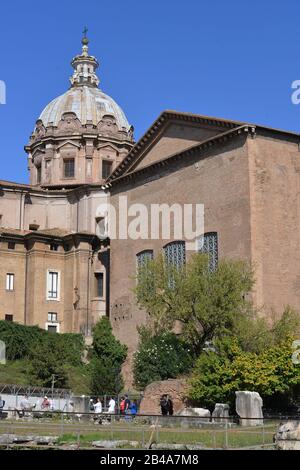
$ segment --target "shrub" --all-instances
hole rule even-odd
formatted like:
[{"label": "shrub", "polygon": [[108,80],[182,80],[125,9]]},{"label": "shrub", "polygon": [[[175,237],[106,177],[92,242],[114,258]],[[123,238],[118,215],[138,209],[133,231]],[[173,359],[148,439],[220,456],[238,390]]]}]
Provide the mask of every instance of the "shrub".
[{"label": "shrub", "polygon": [[134,377],[135,385],[139,388],[143,388],[151,382],[158,380],[164,380],[170,378],[175,378],[182,374],[186,374],[189,370],[192,364],[192,357],[186,344],[173,333],[162,332],[163,334],[151,336],[146,329],[140,329],[140,341],[138,349],[134,356]]}]

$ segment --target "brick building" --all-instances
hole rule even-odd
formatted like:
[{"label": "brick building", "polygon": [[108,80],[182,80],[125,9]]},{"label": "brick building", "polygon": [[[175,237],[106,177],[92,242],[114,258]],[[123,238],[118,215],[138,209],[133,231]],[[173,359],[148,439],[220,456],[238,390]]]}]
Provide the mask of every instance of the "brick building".
[{"label": "brick building", "polygon": [[162,251],[175,262],[182,263],[192,252],[185,249],[185,239],[99,239],[96,230],[104,221],[97,215],[97,207],[108,201],[119,211],[119,196],[126,196],[129,204],[142,203],[149,208],[151,204],[204,203],[204,249],[209,252],[214,264],[221,257],[250,260],[255,266],[256,283],[252,294],[255,304],[267,313],[273,309],[279,313],[289,304],[300,311],[300,254],[299,250],[300,198],[300,135],[263,126],[172,111],[164,111],[136,144],[133,140],[133,130],[120,107],[98,88],[97,60],[88,54],[88,39],[82,38],[82,52],[71,61],[74,69],[70,89],[47,106],[40,116],[27,146],[30,176],[30,185],[0,181],[0,318],[31,324],[58,331],[81,331],[89,337],[93,325],[101,315],[109,315],[116,335],[129,346],[130,358],[137,345],[137,326],[146,320],[146,314],[136,306],[133,291],[137,263],[145,256],[154,256]]}]

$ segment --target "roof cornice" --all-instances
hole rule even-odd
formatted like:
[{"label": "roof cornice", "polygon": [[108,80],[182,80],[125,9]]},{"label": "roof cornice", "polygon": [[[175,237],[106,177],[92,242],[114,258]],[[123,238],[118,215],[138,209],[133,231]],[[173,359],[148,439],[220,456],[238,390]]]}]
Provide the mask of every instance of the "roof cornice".
[{"label": "roof cornice", "polygon": [[236,121],[202,115],[175,111],[173,110],[164,110],[135,145],[106,181],[107,185],[108,184],[117,179],[126,172],[129,172],[134,163],[136,163],[146,150],[158,137],[167,124],[169,122],[174,121],[187,122],[192,124],[195,123],[227,129],[234,129],[243,126],[255,127],[258,133],[269,133],[286,138],[289,137],[298,141],[300,141],[300,134],[297,133],[260,125],[253,124],[246,122]]},{"label": "roof cornice", "polygon": [[202,142],[192,146],[182,151],[176,153],[166,158],[157,161],[139,169],[131,172],[125,173],[119,177],[107,182],[103,187],[107,189],[116,185],[121,182],[125,182],[137,177],[142,174],[147,173],[152,170],[156,168],[163,167],[180,159],[193,155],[197,152],[205,151],[217,145],[226,143],[236,137],[246,133],[247,134],[255,135],[255,126],[243,125],[230,130],[216,136],[211,137]]}]

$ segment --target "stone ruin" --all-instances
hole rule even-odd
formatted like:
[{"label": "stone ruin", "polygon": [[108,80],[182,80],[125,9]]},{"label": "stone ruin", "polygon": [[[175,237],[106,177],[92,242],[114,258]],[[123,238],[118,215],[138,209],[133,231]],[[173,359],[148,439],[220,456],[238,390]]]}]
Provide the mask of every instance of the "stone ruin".
[{"label": "stone ruin", "polygon": [[292,420],[280,425],[278,430],[275,436],[275,441],[277,449],[282,450],[300,450],[300,425],[299,421],[292,421]]},{"label": "stone ruin", "polygon": [[216,423],[224,423],[229,422],[229,406],[228,404],[220,403],[216,403],[215,406],[214,410],[212,414],[213,422]]},{"label": "stone ruin", "polygon": [[240,422],[241,426],[254,426],[263,425],[263,415],[262,410],[263,402],[261,397],[257,392],[249,391],[236,391],[236,411],[240,418]]}]

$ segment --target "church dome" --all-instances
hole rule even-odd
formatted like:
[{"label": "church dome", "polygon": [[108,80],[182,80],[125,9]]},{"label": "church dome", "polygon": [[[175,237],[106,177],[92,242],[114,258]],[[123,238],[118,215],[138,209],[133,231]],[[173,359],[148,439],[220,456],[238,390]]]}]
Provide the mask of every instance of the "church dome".
[{"label": "church dome", "polygon": [[119,130],[129,131],[130,126],[123,111],[117,103],[109,96],[102,92],[99,88],[85,85],[81,86],[75,86],[71,88],[65,93],[56,98],[49,103],[42,112],[39,118],[45,127],[52,125],[57,126],[64,113],[69,112],[74,112],[82,125],[89,123],[97,126],[103,117],[109,115],[114,117]]},{"label": "church dome", "polygon": [[57,97],[46,106],[36,122],[34,130],[25,149],[28,155],[28,165],[30,172],[31,184],[39,186],[55,188],[85,184],[97,184],[105,181],[108,177],[126,156],[134,144],[133,127],[129,124],[123,111],[117,103],[99,88],[99,79],[96,72],[99,66],[99,61],[94,56],[89,54],[88,46],[89,42],[85,27],[81,52],[72,59],[73,74],[70,78],[71,86],[65,93]]}]

